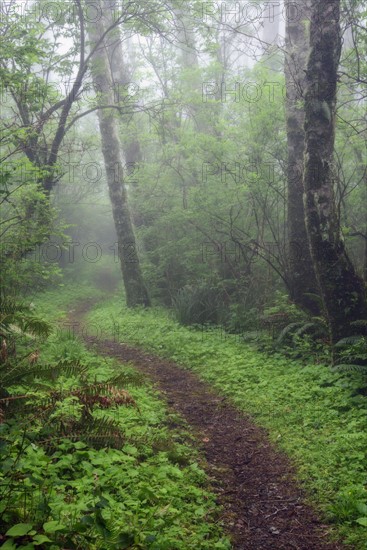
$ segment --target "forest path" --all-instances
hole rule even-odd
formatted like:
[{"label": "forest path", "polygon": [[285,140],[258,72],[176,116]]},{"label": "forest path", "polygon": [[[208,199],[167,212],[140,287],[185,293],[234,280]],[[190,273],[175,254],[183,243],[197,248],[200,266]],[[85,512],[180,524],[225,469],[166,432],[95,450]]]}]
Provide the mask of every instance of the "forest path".
[{"label": "forest path", "polygon": [[[208,384],[199,379],[197,375],[172,362],[127,345],[86,335],[84,339],[88,346],[95,348],[98,353],[112,357],[122,362],[130,362],[141,372],[153,381],[170,408],[179,413],[190,425],[198,446],[207,461],[206,470],[211,479],[211,485],[217,496],[218,503],[224,507],[221,518],[225,531],[230,535],[235,550],[339,550],[348,548],[340,543],[328,541],[328,527],[322,523],[304,501],[304,496],[294,477],[295,472],[288,458],[270,442],[265,431],[254,424],[250,418],[233,407],[226,398],[219,394]],[[77,329],[83,326],[83,316],[91,306],[91,302],[82,302],[69,315]]]}]

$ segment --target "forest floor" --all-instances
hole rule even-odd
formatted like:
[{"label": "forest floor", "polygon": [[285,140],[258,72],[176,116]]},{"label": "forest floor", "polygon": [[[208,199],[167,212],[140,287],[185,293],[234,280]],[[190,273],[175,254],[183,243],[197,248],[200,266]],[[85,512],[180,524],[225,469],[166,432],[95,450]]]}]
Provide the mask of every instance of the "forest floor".
[{"label": "forest floor", "polygon": [[[176,364],[140,350],[111,340],[103,340],[87,335],[84,339],[88,346],[94,347],[100,354],[115,358],[124,363],[128,362],[153,381],[170,408],[181,415],[189,425],[206,462],[206,470],[211,480],[212,487],[223,510],[221,518],[224,528],[231,538],[235,550],[273,550],[289,549],[306,550],[347,549],[345,545],[330,541],[330,527],[322,523],[315,513],[305,502],[305,496],[295,478],[295,471],[288,458],[269,441],[265,430],[255,425],[251,418],[240,412],[196,375]],[[87,301],[79,304],[69,315],[77,330],[92,304]]]}]

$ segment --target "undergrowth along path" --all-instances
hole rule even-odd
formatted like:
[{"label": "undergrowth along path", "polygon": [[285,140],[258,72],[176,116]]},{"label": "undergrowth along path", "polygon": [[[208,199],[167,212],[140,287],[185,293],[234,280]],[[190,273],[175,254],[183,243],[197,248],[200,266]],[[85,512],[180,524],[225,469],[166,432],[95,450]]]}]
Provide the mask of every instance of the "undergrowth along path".
[{"label": "undergrowth along path", "polygon": [[[237,550],[341,550],[347,546],[329,540],[328,526],[322,524],[310,507],[304,503],[304,496],[294,477],[295,473],[287,457],[270,443],[265,431],[254,424],[251,419],[233,407],[228,400],[214,391],[209,384],[201,380],[194,374],[176,364],[130,346],[109,340],[103,340],[90,336],[85,336],[86,343],[96,348],[98,352],[124,362],[132,362],[135,367],[154,381],[170,407],[183,416],[191,427],[207,462],[207,472],[211,478],[213,489],[218,496],[218,503],[223,506],[222,522],[233,542],[233,548]],[[73,321],[79,324],[89,307],[88,303],[84,303],[73,312]]]}]

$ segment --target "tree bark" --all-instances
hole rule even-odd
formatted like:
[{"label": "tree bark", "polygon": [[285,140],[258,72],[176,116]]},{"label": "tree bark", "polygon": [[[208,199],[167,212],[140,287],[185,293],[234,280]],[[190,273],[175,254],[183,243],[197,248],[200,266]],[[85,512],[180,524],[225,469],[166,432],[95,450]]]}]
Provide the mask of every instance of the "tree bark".
[{"label": "tree bark", "polygon": [[367,308],[365,286],[362,280],[357,274],[346,252],[340,228],[334,193],[334,183],[333,154],[335,134],[337,75],[341,49],[340,14],[340,0],[326,0],[321,3],[317,0],[312,0],[312,6],[310,36],[310,52],[307,66],[305,104],[305,168],[304,177],[306,225],[310,243],[312,257],[329,325],[331,340],[333,344],[343,337],[349,336],[355,332],[352,322],[367,317]]},{"label": "tree bark", "polygon": [[302,104],[305,89],[307,56],[309,47],[309,35],[308,26],[311,10],[311,0],[286,0],[285,4],[287,16],[286,27],[286,55],[284,68],[286,84],[286,115],[288,158],[287,181],[288,254],[289,264],[288,283],[291,299],[301,308],[315,315],[320,315],[320,301],[311,296],[319,295],[319,290],[312,263],[306,228],[303,197],[304,193],[303,184],[303,161],[305,141],[304,126],[304,108]]},{"label": "tree bark", "polygon": [[[129,308],[140,305],[149,306],[150,300],[143,279],[137,252],[137,246],[128,205],[127,192],[124,184],[123,169],[122,149],[118,131],[119,129],[118,120],[114,109],[98,109],[98,117],[102,144],[102,148],[113,215],[117,236],[119,257],[126,295],[126,303]],[[107,47],[104,43],[96,51],[92,60],[92,75],[93,83],[100,96],[102,104],[113,105],[114,101],[113,81],[107,51]],[[91,47],[95,45],[106,30],[102,18],[89,24],[88,31]],[[87,4],[95,7],[95,0],[87,0]]]},{"label": "tree bark", "polygon": [[[120,27],[116,27],[106,38],[107,50],[114,90],[114,98],[116,103],[121,105],[125,104],[130,106],[132,111],[138,108],[138,104],[129,98],[129,92],[134,90],[135,83],[132,82],[132,73],[130,64],[128,62],[127,53],[123,48],[123,35]],[[121,143],[127,171],[137,172],[138,164],[142,159],[142,154],[140,144],[136,134],[136,129],[133,115],[127,114],[119,117],[123,132],[123,134],[127,139]],[[107,28],[113,25],[113,13],[116,6],[116,0],[102,0],[103,12]]]}]

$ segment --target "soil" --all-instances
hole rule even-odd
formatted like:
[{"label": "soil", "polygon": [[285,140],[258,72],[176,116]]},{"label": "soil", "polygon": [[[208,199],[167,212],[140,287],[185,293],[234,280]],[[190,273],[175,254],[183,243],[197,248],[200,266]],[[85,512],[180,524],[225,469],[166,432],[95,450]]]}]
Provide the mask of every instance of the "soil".
[{"label": "soil", "polygon": [[[190,426],[200,449],[206,460],[206,470],[211,479],[211,485],[223,510],[220,520],[226,532],[231,538],[234,550],[340,550],[353,547],[330,541],[330,526],[323,524],[311,507],[305,503],[305,496],[295,477],[295,469],[288,458],[270,442],[265,430],[255,425],[251,418],[233,407],[227,399],[220,395],[208,384],[199,379],[197,375],[172,362],[123,344],[88,336],[84,339],[88,345],[95,347],[100,354],[113,357],[122,362],[132,362],[138,370],[151,378],[171,409],[183,416]],[[74,321],[81,322],[83,315],[91,305],[85,302],[71,315]]]}]

